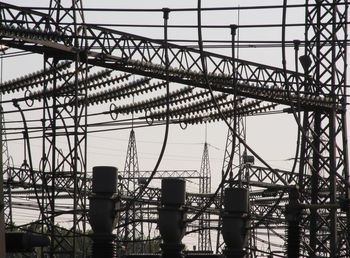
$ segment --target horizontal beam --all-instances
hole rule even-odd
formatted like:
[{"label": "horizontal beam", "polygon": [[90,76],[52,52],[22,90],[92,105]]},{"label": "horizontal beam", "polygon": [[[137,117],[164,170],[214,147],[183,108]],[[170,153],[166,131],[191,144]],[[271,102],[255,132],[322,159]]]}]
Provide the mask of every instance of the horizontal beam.
[{"label": "horizontal beam", "polygon": [[[13,20],[10,27],[7,22],[19,12],[17,8],[6,7],[6,13],[0,20],[2,34],[0,42],[6,45],[38,53],[50,55],[60,58],[72,60],[79,52],[82,58],[87,57],[90,64],[165,80],[164,50],[165,42],[115,30],[93,26],[86,26],[86,33],[83,37],[87,42],[86,49],[78,49],[73,47],[69,40],[56,40],[49,37],[40,37],[31,34],[31,26],[38,26],[36,22],[23,25],[23,21],[17,21]],[[333,104],[332,99],[325,93],[320,92],[317,96],[310,92],[302,92],[300,87],[307,81],[309,85],[315,83],[301,74],[279,68],[239,59],[233,59],[227,56],[208,52],[204,52],[204,57],[208,65],[209,70],[207,76],[210,85],[213,90],[291,106],[300,106],[306,109],[329,109]],[[202,71],[200,57],[201,53],[196,49],[168,43],[169,59],[169,80],[171,81],[209,89]],[[236,67],[235,74],[235,80],[232,79],[233,67]],[[30,16],[41,18],[36,12]],[[64,35],[69,38],[75,35]]]}]

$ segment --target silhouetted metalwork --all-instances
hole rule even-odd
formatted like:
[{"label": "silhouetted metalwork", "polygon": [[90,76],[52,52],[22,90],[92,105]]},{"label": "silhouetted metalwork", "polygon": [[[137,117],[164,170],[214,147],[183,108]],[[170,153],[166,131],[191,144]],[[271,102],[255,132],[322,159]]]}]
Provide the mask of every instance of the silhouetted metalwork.
[{"label": "silhouetted metalwork", "polygon": [[[91,181],[87,173],[87,141],[88,133],[132,128],[124,171],[121,172],[120,197],[125,207],[132,203],[128,210],[123,213],[118,227],[124,242],[153,241],[149,228],[157,222],[157,208],[160,202],[160,189],[147,187],[138,200],[134,200],[136,187],[153,173],[139,170],[134,128],[163,125],[169,116],[170,123],[180,125],[184,130],[188,125],[222,121],[224,114],[233,130],[228,131],[222,174],[228,175],[221,188],[221,194],[213,196],[210,192],[208,147],[205,143],[200,173],[192,171],[156,171],[155,179],[173,176],[199,180],[200,193],[188,193],[185,202],[190,217],[211,201],[210,205],[194,223],[187,223],[187,232],[199,232],[199,249],[210,250],[213,244],[209,236],[213,231],[217,232],[217,252],[224,250],[220,234],[222,230],[223,188],[248,191],[249,207],[240,213],[241,218],[248,215],[250,223],[243,235],[249,239],[237,248],[231,242],[228,246],[228,256],[245,247],[244,254],[254,258],[257,253],[271,256],[275,252],[297,256],[300,251],[300,257],[348,257],[350,253],[349,157],[347,141],[347,104],[346,79],[348,32],[348,3],[344,0],[307,1],[295,7],[305,12],[305,38],[302,42],[294,40],[296,69],[287,71],[284,59],[282,68],[265,65],[236,58],[235,25],[228,26],[232,33],[232,57],[209,52],[202,53],[197,49],[85,23],[83,1],[51,0],[46,13],[0,2],[0,43],[9,47],[43,55],[45,69],[1,84],[0,91],[4,96],[20,92],[21,97],[9,98],[14,106],[3,111],[15,113],[20,119],[21,134],[1,121],[6,223],[12,226],[13,209],[20,207],[25,200],[38,218],[28,226],[34,231],[50,236],[50,248],[42,248],[43,254],[53,257],[59,254],[75,257],[86,255],[85,241],[87,206],[86,199],[89,194]],[[248,152],[241,142],[245,140],[245,117],[275,112],[292,114],[298,127],[298,148],[292,172],[254,164],[256,155]],[[11,161],[7,146],[7,136],[12,140],[22,140],[23,149],[21,165],[16,167]],[[183,85],[167,94],[159,93],[166,88],[168,82]],[[33,151],[34,140],[40,145],[41,155]],[[87,108],[101,107],[103,112],[89,113]],[[130,102],[135,95],[146,96],[141,101]],[[207,65],[207,74],[203,74],[202,57]],[[58,221],[68,221],[64,232]],[[89,115],[97,117],[102,121],[88,121]],[[31,119],[31,114],[40,112],[39,119]],[[286,32],[287,24],[280,24],[282,34]],[[279,6],[285,17],[288,6]],[[299,45],[304,45],[305,53],[299,53]],[[132,115],[132,119],[118,120],[119,116],[126,117]],[[286,43],[282,39],[281,46],[284,52]],[[211,90],[216,99],[216,104],[212,102]],[[156,91],[156,98],[146,95]],[[123,99],[128,99],[127,105],[119,103]],[[299,194],[292,193],[295,188]]]},{"label": "silhouetted metalwork", "polygon": [[[125,249],[129,253],[140,253],[145,252],[145,242],[142,240],[145,240],[143,220],[143,215],[142,204],[134,202],[130,206],[127,201],[125,205],[127,209],[126,211],[122,213],[121,222],[119,222],[125,226],[118,226],[118,237],[123,244]],[[122,176],[121,192],[125,195],[130,196],[134,196],[138,187],[140,183],[140,173],[139,168],[137,151],[135,133],[133,129],[130,132],[124,169]]]},{"label": "silhouetted metalwork", "polygon": [[[211,193],[211,176],[210,161],[209,156],[208,143],[205,141],[200,170],[199,193],[206,194]],[[211,231],[210,226],[210,213],[203,213],[199,219],[198,224],[199,222],[198,241],[198,250],[205,251],[212,251]]]}]

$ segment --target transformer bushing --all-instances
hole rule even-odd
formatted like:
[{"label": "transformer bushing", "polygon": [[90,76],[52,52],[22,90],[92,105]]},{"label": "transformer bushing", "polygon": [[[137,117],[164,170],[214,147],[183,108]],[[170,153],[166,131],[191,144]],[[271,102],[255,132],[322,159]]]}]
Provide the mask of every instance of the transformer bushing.
[{"label": "transformer bushing", "polygon": [[36,247],[42,247],[49,246],[50,242],[50,239],[46,236],[31,233],[27,232],[7,232],[5,236],[6,236],[6,253],[18,253],[33,252]]},{"label": "transformer bushing", "polygon": [[116,257],[115,235],[111,234],[116,225],[119,215],[118,211],[120,210],[120,201],[117,194],[117,169],[114,167],[93,167],[92,189],[92,193],[88,200],[90,200],[89,213],[90,224],[94,233],[92,236],[93,243],[92,250],[92,258],[98,258],[102,257],[107,258],[112,258]]},{"label": "transformer bushing", "polygon": [[185,181],[181,179],[175,178],[166,178],[162,180],[161,189],[161,206],[158,210],[159,214],[159,219],[158,223],[160,234],[162,238],[163,242],[160,246],[162,250],[162,258],[179,258],[183,257],[182,251],[184,247],[181,241],[185,233],[186,225],[185,226],[186,214],[186,209],[184,206],[186,197],[185,188]]},{"label": "transformer bushing", "polygon": [[246,256],[245,248],[247,244],[247,238],[248,212],[249,208],[248,195],[248,190],[243,188],[226,188],[224,195],[224,209],[221,214],[222,218],[222,234],[226,247],[223,253],[228,258],[241,258]]}]

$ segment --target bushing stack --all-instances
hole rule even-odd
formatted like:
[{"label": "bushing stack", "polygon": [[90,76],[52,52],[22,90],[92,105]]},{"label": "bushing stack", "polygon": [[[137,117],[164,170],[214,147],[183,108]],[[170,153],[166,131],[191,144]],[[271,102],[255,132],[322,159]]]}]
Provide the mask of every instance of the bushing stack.
[{"label": "bushing stack", "polygon": [[184,246],[181,241],[185,233],[186,225],[186,208],[184,207],[186,196],[185,189],[186,185],[184,180],[177,178],[166,178],[162,180],[161,187],[161,206],[158,210],[159,214],[159,219],[158,223],[160,234],[162,238],[163,242],[160,246],[162,251],[162,258],[180,258],[184,257],[183,252]]},{"label": "bushing stack", "polygon": [[90,224],[93,230],[92,241],[93,239],[92,254],[92,258],[98,258],[102,257],[107,258],[115,258],[116,256],[115,235],[111,234],[118,220],[120,207],[120,201],[117,194],[117,169],[114,167],[106,167],[100,166],[93,168],[92,189],[92,193],[89,198],[90,202],[89,213]]},{"label": "bushing stack", "polygon": [[34,252],[35,247],[45,247],[50,245],[50,239],[46,236],[31,233],[27,232],[7,232],[5,236],[6,238],[6,253],[24,253],[29,252],[27,253]]},{"label": "bushing stack", "polygon": [[222,233],[223,237],[226,247],[223,253],[228,258],[242,258],[246,256],[246,252],[245,248],[247,244],[247,239],[248,215],[249,207],[248,194],[248,190],[244,188],[235,188],[231,187],[225,189],[224,196],[224,209],[221,214],[222,218]]}]

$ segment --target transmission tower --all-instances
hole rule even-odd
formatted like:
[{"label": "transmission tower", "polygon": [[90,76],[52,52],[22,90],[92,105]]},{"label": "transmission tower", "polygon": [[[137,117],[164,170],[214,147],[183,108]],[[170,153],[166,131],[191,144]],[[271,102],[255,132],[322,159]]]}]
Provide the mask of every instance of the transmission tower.
[{"label": "transmission tower", "polygon": [[[130,208],[122,214],[121,221],[124,225],[122,228],[118,228],[118,236],[121,242],[123,242],[127,252],[133,253],[138,252],[144,251],[144,242],[143,244],[144,236],[143,228],[144,226],[142,220],[143,217],[142,212],[142,205],[137,203],[138,202],[134,202],[131,206],[126,203],[126,207]],[[130,133],[124,169],[122,173],[123,182],[122,183],[122,191],[125,195],[130,196],[134,196],[139,183],[140,178],[140,174],[136,144],[135,131],[132,129]]]},{"label": "transmission tower", "polygon": [[[211,192],[211,175],[210,162],[209,157],[208,144],[206,139],[204,144],[204,148],[202,157],[200,170],[199,189],[199,193],[203,194],[207,194]],[[198,223],[199,223],[198,240],[198,249],[202,251],[212,251],[211,239],[210,220],[210,213],[204,212],[200,217]],[[206,124],[205,133],[205,138],[207,138],[207,126]]]}]

